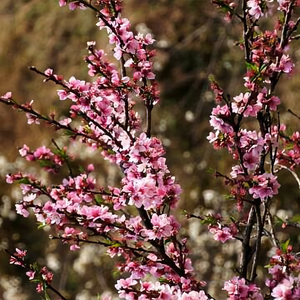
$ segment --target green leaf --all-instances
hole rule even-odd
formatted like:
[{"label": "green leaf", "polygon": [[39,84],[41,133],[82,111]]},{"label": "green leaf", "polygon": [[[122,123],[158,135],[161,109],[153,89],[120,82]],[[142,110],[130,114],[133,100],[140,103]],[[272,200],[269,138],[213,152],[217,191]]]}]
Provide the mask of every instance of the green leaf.
[{"label": "green leaf", "polygon": [[215,79],[213,74],[211,74],[208,76],[208,80],[211,82],[215,82]]},{"label": "green leaf", "polygon": [[40,161],[39,162],[39,163],[42,168],[45,167],[53,167],[55,164],[52,162],[48,160],[42,160]]},{"label": "green leaf", "polygon": [[296,215],[294,215],[291,219],[292,222],[298,222],[296,223],[300,222],[300,214]]},{"label": "green leaf", "polygon": [[65,130],[63,134],[65,136],[73,136],[74,134],[75,133],[70,130]]},{"label": "green leaf", "polygon": [[85,173],[85,171],[84,167],[80,165],[79,167],[78,165],[78,168],[79,172],[84,173]]},{"label": "green leaf", "polygon": [[112,272],[113,278],[119,278],[120,276],[120,271],[116,269],[117,270],[115,270]]},{"label": "green leaf", "polygon": [[285,147],[286,150],[291,150],[295,147],[294,146],[291,142],[289,145],[288,143]]},{"label": "green leaf", "polygon": [[109,149],[107,150],[108,154],[116,154],[116,152],[115,152],[111,149]]},{"label": "green leaf", "polygon": [[281,248],[284,253],[287,253],[287,249],[289,245],[290,241],[290,240],[289,238],[286,242],[281,244]]},{"label": "green leaf", "polygon": [[214,174],[215,172],[216,171],[212,168],[210,168],[206,170],[207,173]]},{"label": "green leaf", "polygon": [[51,299],[47,292],[46,291],[45,289],[45,295],[44,293],[45,299],[46,300],[51,300]]},{"label": "green leaf", "polygon": [[276,225],[282,225],[284,222],[282,219],[277,216],[275,216],[277,220]]},{"label": "green leaf", "polygon": [[161,277],[158,279],[160,283],[170,283],[170,281],[163,277]]},{"label": "green leaf", "polygon": [[115,248],[124,246],[120,243],[118,242],[116,242],[114,243],[109,247]]},{"label": "green leaf", "polygon": [[46,227],[48,225],[45,223],[40,223],[42,222],[36,224],[40,224],[38,225],[38,229],[42,229]]},{"label": "green leaf", "polygon": [[97,204],[103,204],[103,202],[104,202],[102,197],[100,196],[102,195],[96,195],[95,198],[94,198]]},{"label": "green leaf", "polygon": [[30,265],[31,269],[33,269],[35,271],[39,272],[40,269],[37,263],[38,262],[35,262]]},{"label": "green leaf", "polygon": [[183,209],[181,209],[181,214],[185,216],[189,214],[188,213],[187,210]]},{"label": "green leaf", "polygon": [[26,177],[23,178],[19,180],[18,181],[19,184],[30,184],[31,183],[29,179]]},{"label": "green leaf", "polygon": [[253,63],[246,62],[246,68],[249,70],[255,71],[257,73],[259,70],[257,66],[258,65],[256,65]]}]

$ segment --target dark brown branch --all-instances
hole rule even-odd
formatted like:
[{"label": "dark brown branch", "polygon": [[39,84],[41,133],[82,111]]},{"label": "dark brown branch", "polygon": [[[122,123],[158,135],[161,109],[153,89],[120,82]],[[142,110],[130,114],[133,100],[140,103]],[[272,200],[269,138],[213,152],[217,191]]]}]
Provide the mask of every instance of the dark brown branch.
[{"label": "dark brown branch", "polygon": [[243,18],[242,16],[243,24],[243,34],[245,50],[245,58],[246,62],[250,62],[250,49],[248,37],[249,35],[249,29],[247,23],[247,11],[246,13],[247,7],[247,0],[243,0],[243,8],[242,6],[243,14]]},{"label": "dark brown branch", "polygon": [[294,116],[300,120],[300,117],[296,114],[290,109],[288,109],[288,112],[292,114]]},{"label": "dark brown branch", "polygon": [[254,281],[257,276],[256,272],[258,264],[259,255],[260,255],[261,246],[261,242],[263,231],[264,226],[262,221],[260,209],[260,203],[257,203],[255,207],[255,211],[257,224],[257,235],[255,249],[254,254],[250,279],[251,282],[255,282]]},{"label": "dark brown branch", "polygon": [[251,234],[253,228],[255,217],[255,209],[253,205],[249,213],[247,225],[243,235],[242,255],[241,260],[240,269],[240,273],[243,278],[247,279],[247,270],[253,254],[253,249],[252,249],[250,244]]}]

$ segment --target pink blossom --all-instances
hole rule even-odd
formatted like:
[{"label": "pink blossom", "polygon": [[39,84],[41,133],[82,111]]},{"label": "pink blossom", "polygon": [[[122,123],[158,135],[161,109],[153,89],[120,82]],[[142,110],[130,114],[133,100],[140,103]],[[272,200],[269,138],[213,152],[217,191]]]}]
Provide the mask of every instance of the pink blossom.
[{"label": "pink blossom", "polygon": [[28,146],[24,144],[22,148],[18,150],[20,151],[19,152],[22,157],[26,156],[29,151],[29,147]]},{"label": "pink blossom", "polygon": [[26,218],[29,216],[29,212],[27,210],[24,206],[23,204],[15,204],[16,210],[16,212]]},{"label": "pink blossom", "polygon": [[283,279],[280,284],[279,284],[273,289],[271,294],[274,298],[274,300],[292,300],[297,299],[293,296],[293,292],[292,292],[294,280],[290,277],[289,279]]},{"label": "pink blossom", "polygon": [[278,10],[285,11],[287,11],[290,3],[290,0],[277,0],[277,1],[279,4]]},{"label": "pink blossom", "polygon": [[255,170],[258,165],[260,158],[260,153],[254,149],[254,150],[251,151],[244,154],[243,157],[243,162],[245,167],[249,170]]},{"label": "pink blossom", "polygon": [[[291,59],[288,55],[283,54],[280,60],[280,63],[279,68],[282,72],[286,73],[290,73],[292,70],[294,66],[294,65]],[[289,3],[291,1],[285,1]]]},{"label": "pink blossom", "polygon": [[44,290],[43,285],[40,283],[38,283],[36,289],[36,290],[38,293],[42,293]]},{"label": "pink blossom", "polygon": [[85,9],[87,8],[84,6],[85,5],[79,2],[70,2],[69,5],[69,9],[71,10],[75,10],[76,8]]},{"label": "pink blossom", "polygon": [[53,279],[53,273],[48,270],[47,267],[43,267],[40,272],[40,273],[42,277],[47,283],[47,284],[51,284],[51,283]]},{"label": "pink blossom", "polygon": [[252,188],[249,189],[249,193],[252,194],[255,199],[259,198],[263,201],[266,201],[268,197],[274,197],[272,196],[278,193],[278,189],[280,185],[277,181],[277,177],[272,174],[265,173],[263,174],[254,176],[253,181],[254,179],[254,184]]},{"label": "pink blossom", "polygon": [[176,221],[175,226],[171,223],[174,223],[174,220],[173,220],[165,214],[161,215],[153,214],[151,220],[152,226],[153,224],[153,229],[151,230],[145,230],[146,235],[150,240],[158,238],[159,239],[163,237],[169,237],[177,233],[179,224]]},{"label": "pink blossom", "polygon": [[186,293],[186,292],[182,294],[183,295],[179,298],[182,300],[207,300],[209,299],[206,295],[204,291],[196,292],[197,291],[192,291],[188,293]]},{"label": "pink blossom", "polygon": [[59,0],[59,6],[61,6],[61,7],[66,5],[67,3],[67,1],[65,0]]},{"label": "pink blossom", "polygon": [[230,239],[233,239],[233,234],[232,236],[231,229],[228,227],[224,227],[218,226],[220,227],[212,227],[210,228],[210,232],[214,234],[214,239],[217,241],[221,241],[223,243]]},{"label": "pink blossom", "polygon": [[27,194],[27,195],[23,197],[23,200],[26,202],[31,202],[36,198],[36,194]]},{"label": "pink blossom", "polygon": [[132,279],[133,278],[130,278],[126,279],[122,279],[118,280],[116,285],[115,286],[117,290],[125,289],[131,287],[129,286],[133,286],[137,284],[137,281]]},{"label": "pink blossom", "polygon": [[12,93],[11,92],[7,92],[6,94],[0,97],[0,98],[5,99],[11,99],[12,97]]},{"label": "pink blossom", "polygon": [[262,10],[260,6],[261,2],[260,0],[250,0],[248,1],[247,2],[247,6],[250,8],[249,13],[252,16],[256,19],[258,19],[263,16]]},{"label": "pink blossom", "polygon": [[231,300],[246,300],[250,299],[257,300],[263,300],[263,297],[259,291],[261,290],[254,284],[247,285],[245,279],[243,278],[239,279],[238,277],[235,277],[230,280],[225,282],[223,290],[226,290],[228,294],[229,298],[226,299]]},{"label": "pink blossom", "polygon": [[30,113],[26,113],[26,116],[28,120],[27,123],[30,124],[35,124],[33,123],[37,124],[40,124],[40,122],[37,116],[34,115]]},{"label": "pink blossom", "polygon": [[59,121],[60,124],[66,126],[68,126],[72,121],[72,119],[70,118],[66,118],[64,119]]},{"label": "pink blossom", "polygon": [[53,76],[54,72],[52,71],[54,70],[49,68],[45,70],[44,74],[50,77],[51,76]]},{"label": "pink blossom", "polygon": [[21,250],[17,248],[15,249],[16,251],[13,256],[10,257],[10,264],[18,265],[23,266],[24,266],[24,259],[27,253],[27,250]]},{"label": "pink blossom", "polygon": [[62,100],[66,100],[68,97],[68,93],[64,90],[57,90],[57,93],[61,101]]},{"label": "pink blossom", "polygon": [[31,270],[31,271],[26,272],[26,274],[29,278],[29,280],[33,280],[35,276],[35,274],[36,272]]}]

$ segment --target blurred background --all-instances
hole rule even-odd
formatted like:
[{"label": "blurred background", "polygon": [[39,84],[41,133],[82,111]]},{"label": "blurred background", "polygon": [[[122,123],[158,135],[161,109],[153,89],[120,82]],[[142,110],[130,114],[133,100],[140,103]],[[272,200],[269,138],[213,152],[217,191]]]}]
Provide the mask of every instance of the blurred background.
[{"label": "blurred background", "polygon": [[[187,220],[180,212],[180,208],[195,214],[220,213],[226,215],[226,211],[237,215],[233,204],[223,196],[228,193],[221,180],[214,177],[210,169],[226,173],[231,169],[232,162],[225,151],[214,151],[206,138],[210,130],[209,115],[215,105],[212,93],[209,88],[208,75],[212,73],[226,92],[233,96],[245,91],[243,85],[243,76],[245,69],[242,51],[234,44],[241,39],[241,27],[237,20],[230,23],[224,20],[224,16],[207,0],[125,0],[124,16],[130,19],[136,32],[152,33],[156,40],[157,55],[155,59],[155,68],[161,91],[161,101],[154,109],[153,134],[161,138],[165,147],[168,165],[184,190],[177,213],[183,225],[182,236],[190,236],[189,243],[196,273],[199,279],[209,281],[211,295],[219,294],[224,280],[231,278],[238,263],[239,243],[230,241],[221,246],[197,220]],[[67,7],[59,8],[57,0],[1,0],[0,5],[1,26],[0,35],[0,95],[12,90],[14,99],[22,103],[34,100],[34,107],[43,113],[54,111],[61,115],[67,114],[67,103],[59,101],[53,83],[43,84],[42,78],[28,70],[28,66],[34,65],[41,70],[52,68],[58,74],[63,74],[66,79],[72,76],[84,80],[89,80],[83,58],[86,53],[86,41],[96,40],[98,47],[110,52],[105,32],[100,32],[95,25],[97,21],[92,11],[70,11]],[[25,219],[15,214],[14,205],[21,197],[19,187],[5,184],[5,174],[21,169],[38,174],[47,180],[47,175],[34,164],[28,164],[19,157],[18,148],[26,144],[33,150],[43,144],[50,147],[52,137],[62,145],[67,142],[46,126],[28,125],[25,115],[1,105],[0,150],[0,246],[12,250],[16,247],[28,249],[28,259],[49,267],[54,273],[54,285],[70,299],[82,300],[97,299],[97,294],[113,291],[116,275],[113,261],[104,254],[104,249],[89,245],[83,246],[80,252],[70,252],[68,246],[48,239],[49,229],[38,229],[34,218]],[[9,258],[4,252],[0,252],[0,299],[7,300],[41,299],[35,292],[35,285],[30,283],[20,267],[9,265]],[[300,92],[298,63],[291,78],[284,75],[276,91],[283,103],[280,109],[282,122],[294,129],[299,129],[299,121],[286,111],[290,109],[300,116],[300,110],[297,98]],[[282,188],[273,205],[281,218],[299,214],[299,190],[296,182],[290,173],[283,171],[281,177]],[[104,185],[117,183],[120,174],[101,159],[101,155],[74,143],[71,151],[78,156],[78,162],[83,165],[93,162],[100,171],[97,180]],[[281,231],[279,237],[284,241],[290,236],[295,243],[299,242],[298,234],[290,230]],[[300,59],[299,43],[290,51],[295,61]],[[267,241],[264,245],[265,252],[270,251],[271,247]],[[270,16],[266,27],[274,22]],[[264,271],[262,267],[258,270],[260,277]],[[268,264],[266,259],[261,265]]]}]

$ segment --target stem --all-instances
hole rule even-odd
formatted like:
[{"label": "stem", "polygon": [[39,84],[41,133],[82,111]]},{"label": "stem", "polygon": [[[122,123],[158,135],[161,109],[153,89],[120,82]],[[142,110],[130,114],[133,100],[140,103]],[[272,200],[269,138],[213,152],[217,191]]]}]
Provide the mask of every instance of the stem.
[{"label": "stem", "polygon": [[152,113],[153,105],[150,100],[147,104],[146,102],[146,106],[147,120],[147,137],[149,137],[150,139],[151,135],[152,119]]},{"label": "stem", "polygon": [[258,261],[260,253],[261,247],[261,241],[263,230],[263,223],[261,217],[260,207],[260,203],[257,203],[255,206],[255,211],[257,223],[257,235],[256,244],[255,248],[253,261],[252,266],[250,281],[253,282],[257,276],[256,271],[258,265]]},{"label": "stem", "polygon": [[96,141],[97,143],[101,143],[98,139],[88,135],[87,134],[78,132],[74,129],[68,125],[63,125],[58,122],[59,121],[54,120],[42,115],[35,111],[31,108],[29,108],[23,105],[18,104],[17,102],[12,99],[6,99],[0,98],[0,102],[1,102],[7,105],[12,106],[26,113],[32,114],[32,115],[36,116],[39,120],[43,120],[56,127],[57,130],[61,130],[63,129],[67,131],[74,133],[74,137],[79,136],[84,137],[84,138]]},{"label": "stem", "polygon": [[245,49],[245,58],[246,62],[250,62],[250,50],[248,38],[249,33],[249,29],[247,23],[247,15],[246,11],[247,7],[247,0],[243,0],[243,5],[242,9],[243,11],[243,15],[242,19],[243,21],[243,25],[244,29],[243,30],[243,34]]},{"label": "stem", "polygon": [[[70,176],[73,177],[74,177],[73,174],[71,167],[69,163],[69,160],[66,158],[64,161],[66,162],[69,172]],[[57,144],[53,138],[52,141],[52,142],[59,151],[61,150],[59,146]]]},{"label": "stem", "polygon": [[[123,100],[124,100],[125,104],[125,128],[126,132],[128,130],[129,114],[129,109],[128,96],[126,95]],[[124,77],[126,76],[126,69],[124,65],[125,65],[125,61],[124,56],[123,54],[121,57],[121,76]]]},{"label": "stem", "polygon": [[253,251],[250,245],[251,234],[253,227],[254,223],[255,211],[255,206],[253,205],[250,210],[247,225],[244,234],[242,249],[242,253],[240,269],[240,273],[243,278],[247,279],[247,274],[248,264],[250,263],[253,253]]}]

